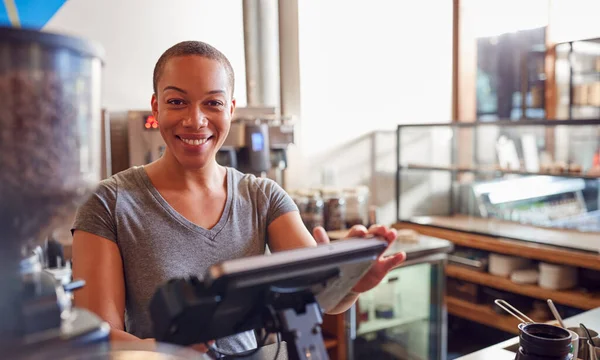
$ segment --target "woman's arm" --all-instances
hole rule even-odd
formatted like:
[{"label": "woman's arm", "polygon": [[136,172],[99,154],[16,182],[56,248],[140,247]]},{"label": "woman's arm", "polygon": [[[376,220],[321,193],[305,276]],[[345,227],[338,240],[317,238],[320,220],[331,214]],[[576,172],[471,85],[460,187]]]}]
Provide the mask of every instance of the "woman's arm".
[{"label": "woman's arm", "polygon": [[120,252],[116,243],[105,238],[79,230],[75,230],[73,238],[72,254],[73,260],[73,278],[86,280],[85,286],[74,293],[74,304],[79,307],[84,308],[94,313],[111,326],[110,341],[142,341],[139,338],[124,331],[125,291],[122,260]]}]

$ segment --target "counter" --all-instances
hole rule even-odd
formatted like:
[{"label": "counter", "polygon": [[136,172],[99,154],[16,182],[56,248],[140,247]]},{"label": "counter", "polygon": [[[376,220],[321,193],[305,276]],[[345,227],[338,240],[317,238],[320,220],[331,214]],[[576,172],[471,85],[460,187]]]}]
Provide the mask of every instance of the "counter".
[{"label": "counter", "polygon": [[[513,349],[517,349],[519,342],[518,336],[508,340],[481,350],[456,359],[457,360],[515,360],[515,353]],[[579,326],[580,322],[590,329],[600,330],[600,308],[596,308],[564,320],[566,326],[570,327]]]}]

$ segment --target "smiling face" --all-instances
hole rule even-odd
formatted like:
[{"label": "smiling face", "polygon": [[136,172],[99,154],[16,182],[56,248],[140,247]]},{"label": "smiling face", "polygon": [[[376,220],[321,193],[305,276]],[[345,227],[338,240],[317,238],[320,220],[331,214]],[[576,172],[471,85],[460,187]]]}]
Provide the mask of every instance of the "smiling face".
[{"label": "smiling face", "polygon": [[208,164],[214,163],[216,154],[227,137],[235,107],[231,86],[225,67],[218,61],[196,55],[171,57],[166,63],[158,80],[155,93],[152,97],[152,113],[158,121],[160,132],[167,146],[165,157],[172,157],[186,169],[192,170],[204,168]]}]

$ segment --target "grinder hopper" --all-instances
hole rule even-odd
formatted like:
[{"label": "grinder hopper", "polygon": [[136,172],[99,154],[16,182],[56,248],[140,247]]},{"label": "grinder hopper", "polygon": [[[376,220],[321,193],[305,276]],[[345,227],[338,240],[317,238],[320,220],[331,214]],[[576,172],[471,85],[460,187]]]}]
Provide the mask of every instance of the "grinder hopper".
[{"label": "grinder hopper", "polygon": [[56,227],[71,218],[77,207],[85,201],[100,179],[100,119],[101,113],[100,96],[101,89],[102,49],[93,43],[69,37],[30,30],[0,28],[0,320],[0,345],[15,345],[22,337],[22,318],[21,295],[23,284],[20,267],[22,258],[37,245]]}]

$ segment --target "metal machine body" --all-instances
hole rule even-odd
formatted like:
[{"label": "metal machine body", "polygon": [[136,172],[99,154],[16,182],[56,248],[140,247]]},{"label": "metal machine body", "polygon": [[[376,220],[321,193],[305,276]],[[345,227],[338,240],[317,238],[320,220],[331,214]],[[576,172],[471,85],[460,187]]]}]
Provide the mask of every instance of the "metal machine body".
[{"label": "metal machine body", "polygon": [[[236,168],[243,172],[271,178],[283,186],[285,181],[284,173],[287,166],[287,149],[289,145],[294,143],[294,126],[290,119],[284,119],[278,116],[274,108],[250,107],[236,109],[229,133],[217,156],[217,160],[221,165]],[[133,166],[145,165],[159,159],[165,151],[166,146],[161,136],[158,123],[150,111],[129,111],[110,113],[110,148],[112,160],[112,170],[113,174]]]}]

